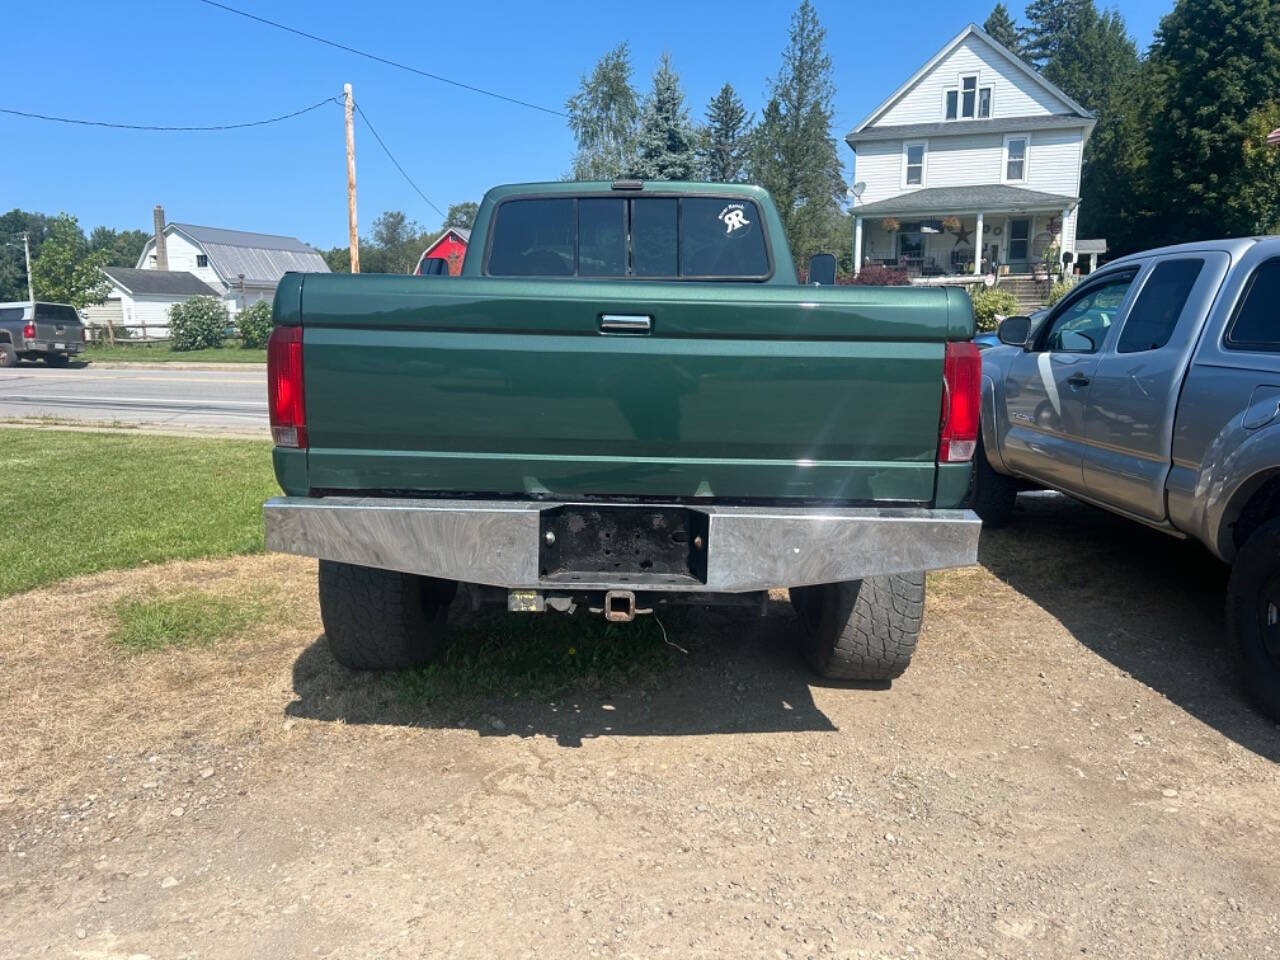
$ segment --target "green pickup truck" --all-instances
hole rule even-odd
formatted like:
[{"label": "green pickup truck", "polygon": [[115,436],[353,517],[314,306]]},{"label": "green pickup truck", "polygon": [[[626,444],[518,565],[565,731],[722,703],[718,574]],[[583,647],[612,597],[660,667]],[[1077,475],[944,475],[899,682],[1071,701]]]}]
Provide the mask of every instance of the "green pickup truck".
[{"label": "green pickup truck", "polygon": [[766,605],[768,589],[789,587],[803,649],[817,673],[834,679],[889,680],[906,669],[920,633],[926,570],[975,563],[980,523],[966,507],[979,422],[980,367],[970,301],[959,289],[836,287],[831,256],[814,257],[807,286],[799,282],[778,213],[765,190],[747,185],[619,181],[512,185],[490,190],[480,207],[461,276],[288,274],[278,287],[268,366],[275,472],[286,495],[264,506],[268,548],[318,558],[321,617],[334,657],[352,668],[389,669],[424,664],[438,651],[450,603],[499,604],[514,612],[587,610],[623,622],[669,603]]}]

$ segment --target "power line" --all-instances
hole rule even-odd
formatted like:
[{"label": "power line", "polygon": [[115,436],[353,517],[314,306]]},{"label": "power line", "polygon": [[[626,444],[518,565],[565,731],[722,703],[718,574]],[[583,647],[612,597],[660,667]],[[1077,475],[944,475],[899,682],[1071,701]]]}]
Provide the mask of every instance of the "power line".
[{"label": "power line", "polygon": [[213,0],[198,0],[205,4],[225,11],[314,41],[377,62],[476,93],[559,117],[567,117],[564,112],[522,100],[427,71],[294,28],[282,23],[241,10]]},{"label": "power line", "polygon": [[414,191],[438,214],[443,218],[447,218],[447,214],[425,195],[394,156],[389,149],[368,118],[366,114],[357,101],[354,105],[361,118],[385,153]]},{"label": "power line", "polygon": [[282,115],[265,119],[238,123],[202,126],[153,125],[120,123],[57,116],[0,107],[0,113],[27,118],[68,124],[131,130],[165,132],[199,132],[222,131],[262,126],[279,122],[299,116],[315,110],[329,103],[342,103],[339,97],[328,97],[323,100],[304,108]]}]

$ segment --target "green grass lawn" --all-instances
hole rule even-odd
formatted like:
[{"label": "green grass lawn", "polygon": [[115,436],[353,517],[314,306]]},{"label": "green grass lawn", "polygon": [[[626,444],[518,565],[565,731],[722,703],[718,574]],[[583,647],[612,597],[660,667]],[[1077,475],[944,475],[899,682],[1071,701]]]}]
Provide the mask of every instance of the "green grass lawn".
[{"label": "green grass lawn", "polygon": [[266,349],[245,349],[238,340],[225,340],[222,347],[180,352],[172,350],[168,343],[138,343],[132,344],[127,341],[117,341],[116,345],[89,343],[80,358],[91,361],[130,362],[189,362],[266,363]]},{"label": "green grass lawn", "polygon": [[137,653],[152,652],[176,646],[207,645],[241,633],[267,617],[272,609],[264,597],[232,597],[185,590],[177,594],[139,599],[123,598],[114,604],[111,611],[116,622],[110,635],[111,640],[126,650]]},{"label": "green grass lawn", "polygon": [[171,560],[257,552],[264,549],[261,503],[279,492],[273,474],[268,441],[168,437],[30,429],[0,429],[0,473],[4,502],[0,526],[0,597],[76,575]]}]

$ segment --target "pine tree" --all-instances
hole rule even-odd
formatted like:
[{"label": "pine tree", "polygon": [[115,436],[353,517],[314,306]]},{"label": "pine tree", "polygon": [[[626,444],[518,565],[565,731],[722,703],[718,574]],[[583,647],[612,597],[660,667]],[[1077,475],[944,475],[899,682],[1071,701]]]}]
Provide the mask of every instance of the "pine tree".
[{"label": "pine tree", "polygon": [[678,76],[672,68],[669,54],[664,52],[653,78],[653,88],[645,102],[636,139],[636,159],[630,174],[643,180],[691,180],[697,176],[697,152],[698,138],[685,106]]},{"label": "pine tree", "polygon": [[1250,136],[1249,117],[1280,93],[1280,3],[1275,0],[1179,0],[1160,23],[1150,56],[1155,76],[1157,107],[1150,117],[1151,165],[1154,195],[1159,197],[1164,211],[1155,226],[1153,240],[1186,241],[1250,233],[1258,227],[1257,215],[1236,201],[1241,194],[1254,189],[1244,145]]},{"label": "pine tree", "polygon": [[748,116],[742,102],[730,84],[726,83],[708,105],[705,138],[702,153],[703,176],[712,181],[730,183],[746,180],[746,166],[749,158],[752,118]]},{"label": "pine tree", "polygon": [[1004,2],[998,2],[983,25],[985,32],[1012,52],[1021,56],[1021,34],[1014,22]]},{"label": "pine tree", "polygon": [[752,179],[768,189],[776,202],[795,261],[804,263],[811,254],[833,247],[844,220],[838,203],[846,191],[834,140],[831,135],[833,86],[831,61],[825,50],[825,34],[810,0],[804,0],[792,17],[788,44],[783,53],[783,64],[769,90],[770,95],[754,138],[750,165]]},{"label": "pine tree", "polygon": [[578,149],[573,159],[571,178],[578,180],[610,180],[623,176],[634,166],[636,127],[640,112],[638,95],[632,86],[629,44],[623,42],[600,58],[590,75],[581,77],[580,90],[566,102],[570,127],[575,136]]}]

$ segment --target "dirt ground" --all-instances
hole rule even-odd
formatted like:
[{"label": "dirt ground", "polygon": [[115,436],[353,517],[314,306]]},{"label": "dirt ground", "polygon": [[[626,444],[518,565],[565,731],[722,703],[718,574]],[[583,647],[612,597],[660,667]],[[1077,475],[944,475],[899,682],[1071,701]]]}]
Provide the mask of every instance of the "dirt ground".
[{"label": "dirt ground", "polygon": [[[785,642],[794,622],[783,603],[768,617],[718,613],[674,638],[690,651],[672,671],[613,693],[571,696],[552,703],[469,702],[413,708],[397,701],[386,681],[337,668],[320,641],[312,562],[280,557],[184,564],[90,577],[0,602],[0,957],[397,957],[1264,957],[1280,952],[1280,788],[1280,730],[1242,702],[1219,638],[1225,572],[1200,551],[1055,496],[1034,496],[1012,529],[984,535],[981,567],[933,578],[920,652],[905,678],[881,689],[815,684]],[[106,611],[115,597],[186,583],[212,588],[272,583],[289,602],[266,633],[205,649],[125,657],[108,646]]]}]

